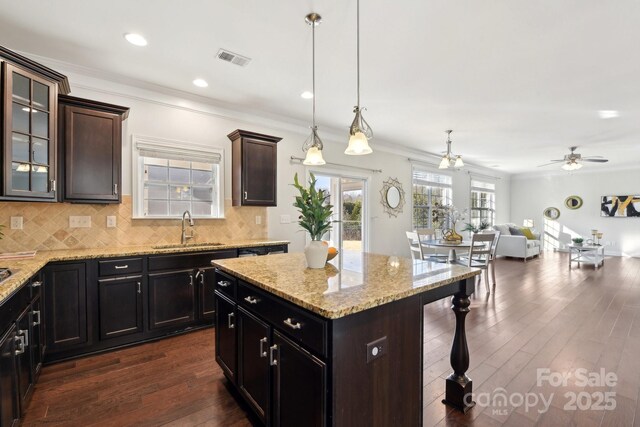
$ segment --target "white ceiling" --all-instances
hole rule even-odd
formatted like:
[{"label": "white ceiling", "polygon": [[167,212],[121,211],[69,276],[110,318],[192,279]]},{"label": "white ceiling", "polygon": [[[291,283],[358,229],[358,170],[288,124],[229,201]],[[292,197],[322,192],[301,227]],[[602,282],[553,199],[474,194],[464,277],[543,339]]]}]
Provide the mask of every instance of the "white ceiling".
[{"label": "white ceiling", "polygon": [[[398,144],[437,154],[446,148],[444,130],[452,128],[453,151],[473,163],[514,173],[538,170],[535,166],[563,156],[573,144],[583,156],[602,155],[611,160],[605,165],[587,164],[583,170],[638,163],[640,156],[640,1],[634,0],[494,0],[403,0],[361,0],[361,74],[362,104],[376,137],[371,143]],[[311,87],[311,31],[302,18],[312,10],[321,14],[324,21],[316,30],[317,121],[321,128],[347,132],[355,102],[355,0],[242,0],[224,1],[114,0],[101,2],[74,0],[0,0],[0,45],[205,96],[228,104],[310,122],[311,102],[298,96]],[[254,59],[245,69],[215,59],[221,47]],[[121,37],[128,32],[140,32],[150,41],[144,49],[130,45]],[[619,110],[620,118],[601,120],[597,110]],[[198,76],[209,81],[209,87],[201,90],[190,83]]]}]

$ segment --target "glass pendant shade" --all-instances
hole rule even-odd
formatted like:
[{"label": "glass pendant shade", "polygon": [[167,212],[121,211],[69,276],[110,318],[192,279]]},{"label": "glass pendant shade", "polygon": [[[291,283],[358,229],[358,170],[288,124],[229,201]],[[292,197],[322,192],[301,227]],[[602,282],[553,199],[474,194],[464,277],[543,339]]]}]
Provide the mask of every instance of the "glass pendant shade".
[{"label": "glass pendant shade", "polygon": [[306,156],[303,162],[304,165],[316,166],[321,165],[325,165],[326,163],[322,155],[322,151],[313,145],[312,147],[307,150]]},{"label": "glass pendant shade", "polygon": [[464,165],[464,163],[460,155],[459,154],[456,158],[455,162],[454,167],[459,168],[463,167]]},{"label": "glass pendant shade", "polygon": [[449,168],[450,163],[450,159],[447,156],[443,156],[443,157],[439,165],[439,169],[445,169]]},{"label": "glass pendant shade", "polygon": [[347,147],[344,153],[348,155],[362,155],[369,154],[373,152],[368,143],[368,140],[366,136],[363,132],[358,131],[354,134],[350,136],[349,142]]},{"label": "glass pendant shade", "polygon": [[568,171],[572,171],[580,169],[583,165],[579,163],[572,161],[562,165],[562,169]]}]

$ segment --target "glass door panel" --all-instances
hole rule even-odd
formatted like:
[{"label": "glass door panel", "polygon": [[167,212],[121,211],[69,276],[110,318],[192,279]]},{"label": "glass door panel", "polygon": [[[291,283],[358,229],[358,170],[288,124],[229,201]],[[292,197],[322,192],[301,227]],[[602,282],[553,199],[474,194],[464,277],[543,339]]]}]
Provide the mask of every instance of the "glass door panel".
[{"label": "glass door panel", "polygon": [[12,135],[12,146],[13,160],[20,162],[30,162],[29,137],[15,132]]}]

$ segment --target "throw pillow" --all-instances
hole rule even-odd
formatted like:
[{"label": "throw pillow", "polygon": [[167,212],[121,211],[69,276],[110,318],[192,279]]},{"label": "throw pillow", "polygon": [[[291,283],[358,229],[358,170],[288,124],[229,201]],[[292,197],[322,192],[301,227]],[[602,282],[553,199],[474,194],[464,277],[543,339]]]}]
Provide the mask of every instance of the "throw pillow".
[{"label": "throw pillow", "polygon": [[510,234],[509,229],[509,227],[505,224],[502,225],[500,224],[496,225],[493,226],[494,230],[501,232],[502,235],[508,235]]},{"label": "throw pillow", "polygon": [[529,240],[536,240],[536,238],[531,229],[526,227],[524,227],[520,229],[525,237]]},{"label": "throw pillow", "polygon": [[518,236],[525,236],[525,235],[521,229],[516,227],[509,227],[509,231],[511,235]]}]

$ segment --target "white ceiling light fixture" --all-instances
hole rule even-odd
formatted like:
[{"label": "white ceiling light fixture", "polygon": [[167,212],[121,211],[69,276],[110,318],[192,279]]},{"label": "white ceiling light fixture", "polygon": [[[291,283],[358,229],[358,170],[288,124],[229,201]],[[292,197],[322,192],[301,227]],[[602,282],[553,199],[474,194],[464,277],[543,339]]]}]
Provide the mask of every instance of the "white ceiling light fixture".
[{"label": "white ceiling light fixture", "polygon": [[580,169],[583,165],[575,160],[571,160],[562,165],[561,168],[566,171],[572,171]]},{"label": "white ceiling light fixture", "polygon": [[599,110],[598,112],[598,116],[602,119],[607,119],[618,118],[620,113],[616,110]]},{"label": "white ceiling light fixture", "polygon": [[300,96],[304,99],[312,99],[313,97],[313,93],[309,91],[303,91]]},{"label": "white ceiling light fixture", "polygon": [[142,47],[147,46],[148,42],[147,41],[142,35],[135,33],[127,33],[123,36],[128,42],[136,46]]},{"label": "white ceiling light fixture", "polygon": [[454,130],[446,130],[447,136],[447,150],[446,154],[442,158],[438,168],[442,169],[446,169],[450,167],[456,168],[460,168],[464,167],[464,163],[462,159],[461,155],[456,155],[452,154],[451,149],[451,142],[450,135]]},{"label": "white ceiling light fixture", "polygon": [[360,54],[359,31],[359,0],[357,0],[357,26],[356,24],[357,35],[357,104],[354,108],[355,117],[350,127],[349,135],[350,134],[348,145],[344,153],[348,155],[365,155],[373,152],[367,141],[373,137],[373,131],[366,121],[362,116],[362,110],[360,106]]},{"label": "white ceiling light fixture", "polygon": [[208,83],[205,80],[200,78],[195,78],[192,83],[196,86],[201,88],[205,88],[208,87]]},{"label": "white ceiling light fixture", "polygon": [[306,156],[303,162],[304,165],[324,165],[326,163],[322,155],[323,144],[317,132],[317,127],[315,121],[315,103],[316,99],[315,80],[315,27],[321,23],[321,15],[314,13],[310,13],[305,18],[305,22],[311,26],[312,30],[312,93],[314,94],[312,104],[312,119],[311,134],[304,143],[302,149],[306,152]]}]

